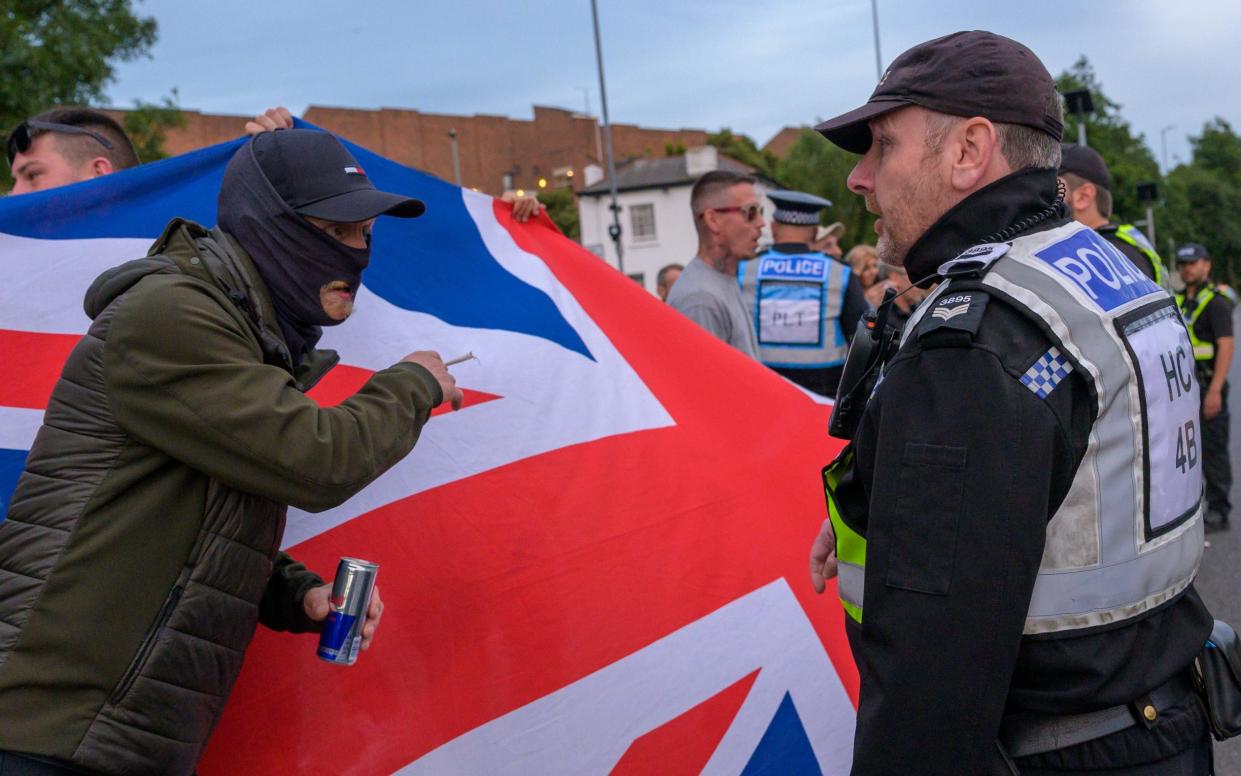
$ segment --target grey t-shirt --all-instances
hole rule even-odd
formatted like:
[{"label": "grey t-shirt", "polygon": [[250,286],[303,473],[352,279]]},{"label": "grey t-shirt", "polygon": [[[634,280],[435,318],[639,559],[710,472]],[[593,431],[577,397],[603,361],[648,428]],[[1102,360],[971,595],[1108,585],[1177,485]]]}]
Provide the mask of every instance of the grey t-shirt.
[{"label": "grey t-shirt", "polygon": [[742,298],[737,277],[719,272],[696,256],[685,268],[670,290],[667,301],[671,306],[718,338],[758,361],[758,345],[753,325]]}]

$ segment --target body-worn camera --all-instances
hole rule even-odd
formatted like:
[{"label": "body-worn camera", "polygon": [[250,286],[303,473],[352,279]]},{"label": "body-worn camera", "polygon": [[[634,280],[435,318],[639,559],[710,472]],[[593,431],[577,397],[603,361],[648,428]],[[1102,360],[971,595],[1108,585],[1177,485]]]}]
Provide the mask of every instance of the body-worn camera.
[{"label": "body-worn camera", "polygon": [[862,317],[850,343],[828,428],[829,435],[844,440],[852,440],[881,372],[882,365],[891,357],[899,345],[899,332],[888,324],[889,312],[897,292],[891,289],[886,292],[877,312],[867,312]]}]

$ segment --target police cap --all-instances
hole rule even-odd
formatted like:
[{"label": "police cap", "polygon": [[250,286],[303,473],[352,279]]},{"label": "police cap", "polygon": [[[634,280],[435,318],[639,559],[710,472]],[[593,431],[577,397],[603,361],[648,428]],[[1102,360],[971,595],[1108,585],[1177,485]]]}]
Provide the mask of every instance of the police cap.
[{"label": "police cap", "polygon": [[1195,243],[1186,243],[1178,248],[1176,252],[1176,259],[1177,263],[1189,263],[1204,259],[1209,260],[1210,258],[1207,250],[1203,245]]},{"label": "police cap", "polygon": [[1040,130],[1060,140],[1063,130],[1054,80],[1041,62],[1029,48],[1011,39],[987,31],[962,31],[920,44],[901,54],[888,69],[865,105],[820,124],[815,128],[829,140],[845,150],[859,154],[866,153],[871,143],[869,120],[911,104],[946,114],[965,117],[980,116],[995,122],[1024,125]]},{"label": "police cap", "polygon": [[1106,164],[1100,154],[1090,147],[1076,144],[1062,144],[1062,159],[1059,169],[1059,173],[1072,173],[1098,186],[1110,191],[1111,181],[1111,176]]},{"label": "police cap", "polygon": [[803,192],[787,190],[771,191],[767,196],[777,205],[772,217],[775,222],[793,225],[817,226],[819,222],[819,215],[822,210],[832,206],[831,202],[827,199]]}]

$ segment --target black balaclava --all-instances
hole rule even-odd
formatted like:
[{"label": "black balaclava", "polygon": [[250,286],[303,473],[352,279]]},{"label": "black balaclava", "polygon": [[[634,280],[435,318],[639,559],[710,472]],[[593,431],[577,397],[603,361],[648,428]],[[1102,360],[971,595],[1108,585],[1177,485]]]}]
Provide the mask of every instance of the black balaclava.
[{"label": "black balaclava", "polygon": [[218,225],[236,240],[251,258],[269,291],[281,330],[296,369],[305,354],[314,348],[322,334],[321,327],[343,322],[330,318],[322,306],[319,290],[332,281],[344,281],[355,296],[359,288],[362,272],[370,261],[370,247],[359,249],[350,247],[317,228],[290,208],[269,181],[260,165],[261,147],[256,153],[256,141],[264,136],[259,135],[240,148],[227,165],[221,186],[218,202]]}]

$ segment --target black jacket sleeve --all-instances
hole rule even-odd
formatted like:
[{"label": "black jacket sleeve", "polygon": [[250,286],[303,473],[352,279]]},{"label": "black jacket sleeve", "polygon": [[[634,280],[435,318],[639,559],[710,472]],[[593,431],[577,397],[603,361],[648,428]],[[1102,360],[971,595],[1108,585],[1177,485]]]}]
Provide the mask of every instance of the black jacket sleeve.
[{"label": "black jacket sleeve", "polygon": [[303,599],[311,588],[324,584],[324,580],[317,574],[308,570],[302,563],[296,561],[284,552],[279,552],[259,609],[259,620],[265,626],[273,630],[300,633],[321,631],[322,623],[309,620],[303,607]]},{"label": "black jacket sleeve", "polygon": [[986,774],[998,764],[997,734],[1022,636],[1024,621],[1043,551],[1047,521],[1076,465],[1072,444],[1052,408],[1019,381],[1020,373],[1004,366],[998,353],[965,340],[943,337],[941,343],[923,342],[891,363],[878,390],[876,411],[868,411],[859,440],[869,439],[873,450],[859,449],[859,459],[873,466],[860,474],[870,483],[864,615],[860,629],[852,633],[861,679],[853,774]]}]

